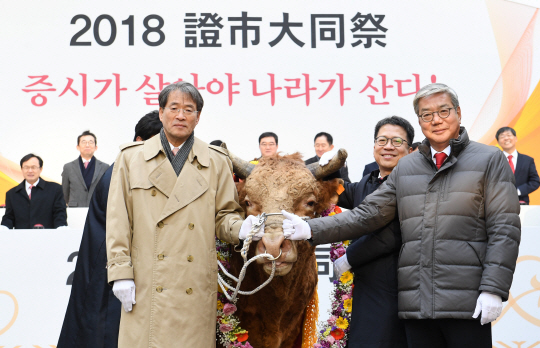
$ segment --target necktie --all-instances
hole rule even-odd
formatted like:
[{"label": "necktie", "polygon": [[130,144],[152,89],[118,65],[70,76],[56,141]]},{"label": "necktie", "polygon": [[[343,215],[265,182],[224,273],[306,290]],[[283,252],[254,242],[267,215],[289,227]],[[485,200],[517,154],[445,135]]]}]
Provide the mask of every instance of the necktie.
[{"label": "necktie", "polygon": [[511,169],[514,174],[515,174],[515,168],[512,160],[513,156],[511,155],[508,156],[508,161]]},{"label": "necktie", "polygon": [[176,155],[179,150],[179,148],[178,147],[174,147],[172,151],[173,155],[176,156]]},{"label": "necktie", "polygon": [[28,196],[31,201],[31,194],[32,188],[35,186],[31,185],[29,188],[29,192]]},{"label": "necktie", "polygon": [[84,162],[84,166],[86,170],[87,169],[89,162]]},{"label": "necktie", "polygon": [[436,163],[437,169],[441,169],[440,168],[447,157],[448,157],[446,153],[442,152],[438,153],[437,152],[434,156],[436,160]]}]

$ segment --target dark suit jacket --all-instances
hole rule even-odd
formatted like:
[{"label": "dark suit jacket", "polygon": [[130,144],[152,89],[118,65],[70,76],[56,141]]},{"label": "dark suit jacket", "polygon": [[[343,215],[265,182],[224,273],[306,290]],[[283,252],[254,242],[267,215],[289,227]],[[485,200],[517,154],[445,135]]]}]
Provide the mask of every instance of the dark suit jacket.
[{"label": "dark suit jacket", "polygon": [[[397,294],[397,263],[402,241],[399,221],[397,217],[389,225],[353,241],[346,251],[347,258],[354,274],[353,306],[348,344],[348,348],[406,348],[407,344],[404,327],[402,321],[398,319]],[[361,181],[356,183],[344,183],[345,190],[339,197],[338,205],[348,209],[352,209],[360,204],[366,196],[375,191],[382,183],[378,181],[379,169],[363,177]]]},{"label": "dark suit jacket", "polygon": [[517,162],[514,175],[515,175],[516,184],[516,188],[520,190],[521,195],[519,197],[519,201],[525,201],[528,206],[529,203],[529,197],[528,195],[538,189],[540,185],[540,179],[536,169],[534,160],[532,157],[522,154],[518,152]]},{"label": "dark suit jacket", "polygon": [[24,229],[31,229],[37,224],[41,224],[47,229],[51,229],[67,225],[66,205],[63,196],[62,187],[56,183],[46,181],[40,178],[37,186],[32,189],[31,201],[29,198],[25,186],[25,180],[15,187],[10,190],[6,193],[6,210],[2,220],[1,224],[9,228]]},{"label": "dark suit jacket", "polygon": [[77,159],[64,165],[62,175],[62,186],[65,200],[68,204],[69,207],[88,207],[95,188],[100,179],[108,168],[109,165],[95,158],[95,169],[89,190],[87,187],[80,169],[79,158]]},{"label": "dark suit jacket", "polygon": [[[350,182],[350,180],[348,174],[348,169],[346,164],[345,162],[344,168],[343,166],[340,170],[333,173],[326,177],[325,180],[328,180],[336,178],[340,178],[344,180],[346,182]],[[320,158],[317,156],[313,156],[315,157],[310,158],[304,162],[307,165],[313,163],[318,162]]]},{"label": "dark suit jacket", "polygon": [[110,286],[107,281],[107,271],[106,266],[107,262],[105,241],[106,235],[106,219],[107,201],[113,165],[105,173],[97,185],[91,200],[81,242],[69,301],[57,347],[62,348],[117,348],[121,308],[121,303],[114,295]]},{"label": "dark suit jacket", "polygon": [[367,164],[364,169],[362,176],[364,177],[374,171],[379,169],[379,168],[378,164],[374,161],[374,162]]}]

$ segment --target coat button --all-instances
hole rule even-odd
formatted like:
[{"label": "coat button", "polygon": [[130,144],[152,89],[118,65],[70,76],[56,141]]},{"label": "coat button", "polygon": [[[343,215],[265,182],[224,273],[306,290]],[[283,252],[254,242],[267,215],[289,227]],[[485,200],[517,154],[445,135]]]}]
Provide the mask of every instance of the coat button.
[{"label": "coat button", "polygon": [[193,291],[192,288],[188,288],[186,291],[187,294],[190,295],[194,292]]},{"label": "coat button", "polygon": [[159,260],[163,260],[164,258],[164,254],[159,254],[158,257]]},{"label": "coat button", "polygon": [[155,189],[154,188],[151,192],[152,197],[153,196],[156,196],[157,193]]},{"label": "coat button", "polygon": [[194,259],[195,258],[191,255],[190,254],[187,258],[188,262],[192,262]]},{"label": "coat button", "polygon": [[163,291],[163,287],[162,286],[158,286],[156,289],[157,292],[160,293]]},{"label": "coat button", "polygon": [[192,230],[194,229],[194,224],[193,223],[189,223],[188,226],[189,229]]},{"label": "coat button", "polygon": [[203,168],[201,164],[199,163],[197,166],[198,169],[201,170]]},{"label": "coat button", "polygon": [[160,228],[163,228],[164,224],[161,220],[158,224],[159,229]]}]

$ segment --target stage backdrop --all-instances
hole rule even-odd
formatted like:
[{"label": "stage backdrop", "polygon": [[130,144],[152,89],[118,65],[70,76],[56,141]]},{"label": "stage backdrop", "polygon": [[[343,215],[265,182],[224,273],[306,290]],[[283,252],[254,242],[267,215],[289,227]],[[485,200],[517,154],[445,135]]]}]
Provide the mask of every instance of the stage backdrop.
[{"label": "stage backdrop", "polygon": [[[44,176],[60,182],[63,165],[77,157],[76,138],[87,128],[97,135],[98,149],[95,156],[108,163],[113,162],[121,144],[132,140],[136,122],[146,113],[157,108],[157,95],[164,86],[179,80],[189,81],[200,89],[206,102],[195,135],[208,142],[217,139],[225,141],[233,152],[249,160],[258,156],[258,136],[264,131],[275,131],[279,136],[279,149],[286,153],[300,151],[306,158],[314,155],[313,136],[324,130],[334,136],[335,145],[349,150],[349,174],[353,181],[359,180],[365,164],[372,162],[373,130],[376,122],[385,116],[400,115],[411,121],[415,128],[417,142],[423,139],[412,105],[413,94],[422,86],[435,81],[448,84],[458,92],[462,111],[462,122],[474,140],[494,145],[494,134],[499,127],[509,125],[517,130],[519,151],[539,159],[537,145],[540,141],[540,30],[537,26],[539,1],[469,0],[439,2],[427,1],[344,1],[332,2],[319,0],[225,1],[60,0],[28,1],[1,1],[0,44],[2,51],[0,91],[0,205],[5,201],[4,192],[22,180],[18,161],[32,151],[44,159]],[[532,196],[532,204],[540,204],[540,192]]]}]

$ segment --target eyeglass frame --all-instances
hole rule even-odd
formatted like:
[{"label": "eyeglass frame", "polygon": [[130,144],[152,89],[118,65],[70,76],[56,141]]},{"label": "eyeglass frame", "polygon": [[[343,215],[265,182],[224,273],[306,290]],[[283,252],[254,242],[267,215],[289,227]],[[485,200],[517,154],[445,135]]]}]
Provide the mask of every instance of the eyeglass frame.
[{"label": "eyeglass frame", "polygon": [[80,140],[80,145],[84,145],[83,146],[87,144],[91,146],[96,144],[95,141],[91,140],[87,141],[86,140],[82,140],[81,142]]},{"label": "eyeglass frame", "polygon": [[[450,108],[444,108],[439,111],[429,112],[423,113],[422,115],[418,115],[424,122],[428,123],[432,121],[435,114],[437,114],[441,119],[445,119],[447,118],[451,115],[451,111],[452,109],[456,110],[455,106]],[[431,114],[432,118],[431,119],[426,121],[424,118],[424,116],[426,113]],[[444,116],[440,115],[440,112],[446,110],[448,110],[449,114],[446,116]]]},{"label": "eyeglass frame", "polygon": [[[409,142],[406,140],[400,137],[387,138],[387,137],[382,135],[375,138],[374,141],[375,144],[382,147],[387,145],[389,140],[392,140],[391,144],[395,147],[401,147],[402,145],[403,144],[397,145],[396,146],[393,142],[394,139],[400,139],[404,142],[408,144],[410,146]],[[385,144],[382,145],[377,143],[377,142],[379,138],[385,138],[386,140]]]},{"label": "eyeglass frame", "polygon": [[43,168],[39,166],[23,166],[22,165],[21,170],[24,171],[34,170],[34,171]]},{"label": "eyeglass frame", "polygon": [[165,107],[165,109],[169,109],[171,113],[175,114],[173,115],[178,115],[182,112],[184,115],[185,116],[196,116],[199,112],[198,110],[194,110],[190,111],[194,114],[186,114],[187,110],[186,110],[182,108],[177,108],[178,111],[177,112],[175,111],[170,107]]}]

